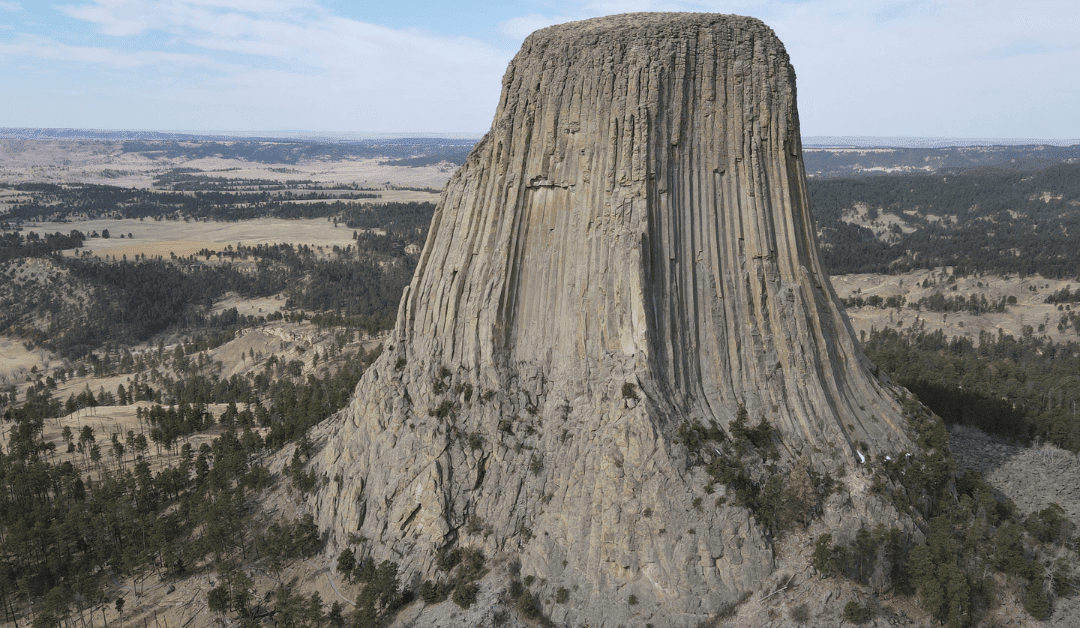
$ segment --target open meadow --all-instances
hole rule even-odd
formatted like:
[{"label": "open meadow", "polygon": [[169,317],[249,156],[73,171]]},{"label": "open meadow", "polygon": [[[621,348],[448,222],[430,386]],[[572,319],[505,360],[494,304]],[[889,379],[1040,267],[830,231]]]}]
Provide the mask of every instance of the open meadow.
[{"label": "open meadow", "polygon": [[234,179],[308,180],[324,185],[353,184],[363,187],[379,187],[388,185],[417,188],[441,188],[457,168],[454,164],[444,163],[426,166],[397,166],[385,159],[329,158],[303,160],[287,164],[263,163],[241,159],[218,157],[201,157],[197,158],[148,155],[141,152],[124,152],[123,142],[91,140],[28,140],[0,139],[0,181],[15,183],[33,182],[56,183],[80,182],[114,186],[150,188],[156,177],[175,169],[194,169],[212,176]]},{"label": "open meadow", "polygon": [[[940,330],[948,337],[965,337],[978,344],[980,333],[987,332],[996,337],[1000,333],[1020,338],[1028,327],[1035,337],[1044,336],[1055,342],[1080,340],[1080,333],[1072,326],[1058,327],[1062,315],[1073,311],[1074,307],[1046,302],[1047,297],[1066,288],[1077,288],[1077,283],[1066,279],[1046,279],[1036,275],[1021,278],[1015,275],[1005,277],[989,275],[954,277],[950,269],[940,268],[893,275],[871,274],[839,275],[831,278],[835,290],[842,299],[879,297],[884,300],[893,297],[902,298],[905,305],[897,307],[847,305],[846,311],[857,334],[869,334],[872,329],[890,328],[905,330],[917,325],[928,333]],[[931,297],[938,293],[950,298],[963,297],[967,299],[985,297],[988,303],[997,304],[1003,300],[1008,304],[1003,311],[966,311],[938,312],[913,309],[908,305]]]},{"label": "open meadow", "polygon": [[109,231],[110,238],[99,237],[87,239],[83,248],[66,251],[65,255],[76,255],[135,259],[135,256],[170,259],[172,255],[183,257],[196,254],[201,250],[221,251],[227,246],[273,244],[307,245],[313,248],[322,247],[328,250],[335,246],[343,248],[353,243],[353,230],[324,219],[298,219],[259,218],[249,220],[226,222],[211,221],[108,219],[73,221],[66,223],[33,223],[25,225],[26,230],[50,231],[59,227],[63,231],[78,230],[87,234]]}]

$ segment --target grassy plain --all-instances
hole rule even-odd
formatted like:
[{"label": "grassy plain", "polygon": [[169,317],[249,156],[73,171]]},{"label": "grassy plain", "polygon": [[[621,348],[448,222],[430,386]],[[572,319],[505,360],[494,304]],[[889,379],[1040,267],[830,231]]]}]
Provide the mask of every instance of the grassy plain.
[{"label": "grassy plain", "polygon": [[[832,276],[832,283],[840,298],[879,296],[883,298],[902,295],[909,304],[938,292],[947,297],[984,295],[989,303],[995,303],[1004,298],[1015,297],[1016,304],[1007,306],[1004,313],[936,312],[917,311],[906,306],[899,308],[857,307],[847,308],[847,314],[857,334],[887,327],[908,329],[917,322],[929,333],[940,329],[949,337],[966,337],[977,343],[981,331],[996,335],[1000,332],[1019,338],[1023,335],[1025,326],[1030,326],[1035,336],[1045,336],[1055,342],[1080,340],[1074,328],[1060,332],[1057,326],[1062,314],[1057,305],[1044,303],[1047,296],[1068,286],[1076,288],[1075,282],[1043,278],[1037,275],[1022,278],[1015,275],[1006,277],[996,276],[958,277],[951,283],[949,269],[915,271],[897,275],[861,274]],[[929,287],[922,287],[923,282],[931,282]]]},{"label": "grassy plain", "polygon": [[343,225],[337,226],[325,219],[294,219],[261,218],[250,220],[231,222],[164,220],[106,219],[75,221],[64,223],[34,223],[23,226],[28,231],[67,232],[74,229],[87,234],[109,230],[110,238],[88,238],[78,254],[122,258],[125,254],[132,260],[136,254],[169,259],[171,254],[181,257],[194,254],[203,249],[219,251],[228,246],[286,243],[331,249],[335,245],[343,248],[351,244],[353,231]]},{"label": "grassy plain", "polygon": [[458,167],[448,163],[418,167],[407,167],[381,164],[386,159],[315,159],[289,164],[256,163],[244,160],[209,157],[196,159],[160,157],[152,158],[137,152],[122,152],[122,142],[75,140],[20,140],[0,139],[0,181],[11,183],[36,182],[59,183],[78,182],[127,187],[150,188],[155,177],[176,168],[193,168],[215,177],[278,180],[309,180],[322,184],[356,184],[364,187],[395,186],[421,188],[441,188]]}]

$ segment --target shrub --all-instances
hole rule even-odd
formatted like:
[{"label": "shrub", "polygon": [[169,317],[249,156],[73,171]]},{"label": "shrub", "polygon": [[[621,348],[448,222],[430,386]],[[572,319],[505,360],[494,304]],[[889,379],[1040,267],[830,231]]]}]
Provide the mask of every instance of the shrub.
[{"label": "shrub", "polygon": [[559,587],[557,591],[555,601],[561,604],[566,603],[569,599],[569,591],[564,587]]},{"label": "shrub", "polygon": [[1025,593],[1023,604],[1025,610],[1034,618],[1041,621],[1047,619],[1050,614],[1050,603],[1044,588],[1045,580],[1043,565],[1037,560],[1031,562],[1028,568],[1028,574],[1029,584]]},{"label": "shrub", "polygon": [[843,613],[843,618],[851,623],[860,624],[866,622],[869,618],[870,614],[867,608],[864,607],[853,599],[846,604]]},{"label": "shrub", "polygon": [[444,400],[435,408],[429,409],[429,416],[434,416],[438,418],[446,418],[453,408],[453,403],[448,400]]},{"label": "shrub", "polygon": [[772,445],[773,428],[762,414],[758,425],[746,435],[755,448],[762,449]]},{"label": "shrub", "polygon": [[351,580],[353,571],[356,565],[354,552],[349,548],[345,548],[339,555],[336,567],[338,572],[347,580]]},{"label": "shrub", "polygon": [[1075,593],[1075,585],[1071,573],[1070,563],[1068,559],[1059,559],[1056,565],[1056,569],[1053,575],[1053,587],[1055,595],[1059,597],[1069,597]]},{"label": "shrub", "polygon": [[1069,529],[1072,525],[1065,515],[1064,509],[1056,503],[1051,503],[1049,506],[1038,512],[1030,514],[1025,523],[1025,527],[1030,534],[1043,543],[1049,543],[1067,538]]},{"label": "shrub", "polygon": [[624,399],[636,400],[640,399],[637,393],[637,388],[635,384],[628,382],[623,384],[621,392]]},{"label": "shrub", "polygon": [[343,608],[339,602],[335,601],[332,605],[326,616],[328,623],[335,628],[344,628],[345,620],[342,614]]},{"label": "shrub", "polygon": [[809,606],[805,603],[803,603],[791,609],[789,613],[791,620],[797,624],[806,624],[809,620]]},{"label": "shrub", "polygon": [[826,533],[822,535],[817,539],[812,557],[812,564],[822,577],[826,577],[834,574],[837,568],[837,561],[833,547],[833,539],[831,534]]},{"label": "shrub", "polygon": [[705,443],[710,441],[718,443],[723,443],[726,439],[725,434],[714,421],[710,421],[710,427],[706,427],[699,422],[684,421],[680,426],[677,434],[680,442],[685,445],[690,452],[697,452]]},{"label": "shrub", "polygon": [[435,604],[444,601],[448,596],[448,587],[443,583],[436,583],[430,580],[425,580],[420,588],[420,598],[427,604]]},{"label": "shrub", "polygon": [[209,591],[207,595],[207,601],[209,610],[216,613],[223,614],[229,609],[229,593],[227,588],[222,584]]},{"label": "shrub", "polygon": [[462,581],[473,581],[482,578],[487,572],[484,567],[485,563],[485,558],[482,552],[477,549],[465,549],[462,555],[462,565],[459,572],[459,579]]},{"label": "shrub", "polygon": [[1023,575],[1027,567],[1022,538],[1023,532],[1019,525],[1008,523],[998,528],[995,538],[995,547],[996,567],[1006,574]]},{"label": "shrub", "polygon": [[462,554],[460,548],[455,548],[449,551],[445,549],[440,552],[436,559],[436,564],[441,570],[448,571],[454,568],[457,564],[461,562]]},{"label": "shrub", "polygon": [[464,609],[469,608],[476,600],[479,590],[479,586],[474,583],[460,583],[454,590],[452,598],[455,604]]},{"label": "shrub", "polygon": [[638,604],[638,600],[636,596],[636,595],[631,594],[628,598],[628,604],[632,606],[636,605]]},{"label": "shrub", "polygon": [[527,589],[517,599],[516,607],[519,613],[526,618],[531,619],[539,618],[541,612],[538,601]]}]

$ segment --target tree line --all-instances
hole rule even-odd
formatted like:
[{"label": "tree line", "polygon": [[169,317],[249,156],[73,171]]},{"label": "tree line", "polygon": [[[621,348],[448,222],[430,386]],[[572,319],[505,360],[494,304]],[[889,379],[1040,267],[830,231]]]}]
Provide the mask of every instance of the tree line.
[{"label": "tree line", "polygon": [[[328,260],[306,245],[262,245],[225,253],[236,258],[259,257],[251,273],[251,265],[207,263],[217,252],[207,251],[204,263],[195,259],[119,261],[111,264],[85,258],[50,258],[58,269],[57,280],[7,287],[13,293],[3,301],[8,309],[0,314],[0,329],[70,358],[80,358],[107,344],[131,344],[144,341],[167,330],[229,330],[258,324],[287,315],[278,313],[266,316],[240,315],[233,310],[213,314],[212,304],[229,291],[245,297],[264,297],[284,292],[286,308],[331,314],[334,319],[371,333],[392,327],[401,293],[415,269],[416,256],[404,254],[401,238],[368,234],[362,243],[383,244],[367,250],[350,248]],[[82,298],[70,298],[81,287]],[[300,319],[313,317],[297,313]]]},{"label": "tree line", "polygon": [[[71,220],[102,219],[204,220],[233,221],[270,217],[290,219],[336,217],[343,222],[354,216],[361,221],[365,211],[383,205],[373,202],[382,196],[372,191],[335,192],[332,196],[324,192],[299,193],[276,181],[214,178],[195,179],[190,176],[170,176],[160,180],[165,190],[120,187],[97,184],[73,183],[62,186],[49,185],[35,186],[29,200],[11,205],[4,219],[12,224],[29,221],[63,222]],[[428,222],[434,207],[430,202],[391,203],[391,215],[419,211],[426,213]]]},{"label": "tree line", "polygon": [[863,348],[870,359],[946,421],[976,427],[986,432],[1026,443],[1038,438],[1074,452],[1080,452],[1080,354],[1080,344],[1071,341],[1057,343],[1036,335],[1028,325],[1019,339],[1003,333],[981,332],[977,344],[964,337],[947,338],[943,331],[925,332],[920,324],[906,330],[875,329],[862,340]]}]

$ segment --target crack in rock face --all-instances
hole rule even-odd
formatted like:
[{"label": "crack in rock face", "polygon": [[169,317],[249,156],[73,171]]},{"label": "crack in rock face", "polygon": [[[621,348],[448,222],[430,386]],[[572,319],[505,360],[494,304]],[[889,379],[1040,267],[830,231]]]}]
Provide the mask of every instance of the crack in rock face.
[{"label": "crack in rock face", "polygon": [[569,602],[545,607],[555,621],[604,626],[628,622],[694,626],[753,588],[773,571],[772,544],[748,510],[706,495],[707,475],[675,435],[686,421],[728,428],[742,406],[754,424],[763,416],[773,427],[782,469],[803,458],[822,472],[857,463],[862,457],[911,449],[895,387],[873,376],[820,261],[807,197],[792,66],[776,34],[755,18],[707,14],[628,14],[549,27],[530,35],[508,68],[493,125],[446,187],[386,349],[360,382],[350,407],[317,428],[313,467],[327,478],[310,501],[318,524],[329,533],[331,551],[344,547],[350,535],[363,535],[367,556],[399,562],[403,574],[417,581],[433,577],[437,552],[453,546],[478,547],[488,556],[520,562],[520,574],[537,576],[533,591],[552,596],[560,586],[571,592]]}]

